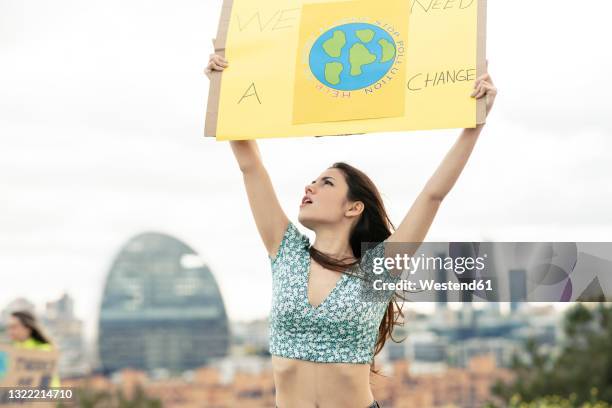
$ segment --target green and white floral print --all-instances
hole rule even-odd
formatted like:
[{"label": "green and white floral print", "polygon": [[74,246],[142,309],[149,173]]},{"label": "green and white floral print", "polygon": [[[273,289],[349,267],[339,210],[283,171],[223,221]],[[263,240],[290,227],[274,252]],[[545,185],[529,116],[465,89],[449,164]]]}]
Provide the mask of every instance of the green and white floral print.
[{"label": "green and white floral print", "polygon": [[[274,355],[317,362],[340,363],[371,363],[380,324],[388,305],[388,301],[363,301],[360,295],[364,279],[343,273],[336,286],[318,307],[313,307],[308,300],[308,281],[311,259],[308,249],[310,245],[308,237],[304,235],[290,221],[277,254],[274,258],[270,258],[273,278],[273,298],[270,319],[270,353]],[[360,264],[371,262],[372,257],[384,257],[384,247],[382,242],[364,254]]]}]

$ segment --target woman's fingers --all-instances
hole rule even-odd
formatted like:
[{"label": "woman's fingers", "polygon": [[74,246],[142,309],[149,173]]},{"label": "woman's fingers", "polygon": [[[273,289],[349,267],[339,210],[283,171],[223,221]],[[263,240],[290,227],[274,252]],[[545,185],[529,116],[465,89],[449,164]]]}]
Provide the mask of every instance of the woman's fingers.
[{"label": "woman's fingers", "polygon": [[490,84],[487,84],[484,91],[483,96],[487,96],[487,100],[489,101],[494,99],[497,93],[497,88],[494,86]]},{"label": "woman's fingers", "polygon": [[[477,99],[479,99],[488,94],[495,96],[497,90],[495,87],[492,79],[488,72],[487,72],[477,78],[474,83],[474,89],[471,96]],[[488,67],[488,60],[487,65]]]},{"label": "woman's fingers", "polygon": [[490,82],[492,85],[493,83],[492,79],[489,73],[486,73],[476,78],[474,87],[476,87],[480,82],[485,81]]},{"label": "woman's fingers", "polygon": [[[480,76],[475,80],[474,85],[474,89],[471,95],[472,98],[479,99],[486,97],[487,116],[488,115],[492,107],[496,97],[498,91],[490,75],[486,71],[486,73]],[[488,59],[487,61],[487,68],[488,66]]]},{"label": "woman's fingers", "polygon": [[476,97],[476,96],[480,91],[482,86],[482,82],[478,82],[480,83],[475,84],[475,88],[470,96],[472,97]]},{"label": "woman's fingers", "polygon": [[475,95],[476,100],[477,99],[481,98],[485,95],[486,91],[486,83],[484,82],[482,82],[479,86]]},{"label": "woman's fingers", "polygon": [[209,58],[212,59],[219,58],[223,60],[225,60],[225,58],[219,54],[211,53],[210,55],[209,53]]},{"label": "woman's fingers", "polygon": [[229,64],[217,58],[211,58],[205,72],[209,73],[214,70],[221,71],[228,67]]},{"label": "woman's fingers", "polygon": [[478,90],[479,90],[480,84],[479,85],[478,83],[474,85],[474,89],[470,96],[473,97],[477,94]]},{"label": "woman's fingers", "polygon": [[219,55],[215,54],[212,55],[214,56],[211,56],[210,60],[220,65],[227,65],[227,60],[223,57]]},{"label": "woman's fingers", "polygon": [[207,67],[206,69],[209,71],[218,70],[219,70],[218,66],[213,62],[210,62]]},{"label": "woman's fingers", "polygon": [[209,62],[204,72],[209,78],[212,71],[222,71],[229,66],[228,62],[223,56],[216,54],[210,54],[209,58]]},{"label": "woman's fingers", "polygon": [[485,81],[482,85],[481,89],[477,96],[479,98],[481,98],[487,95],[493,88],[493,87],[490,83],[486,82]]},{"label": "woman's fingers", "polygon": [[476,89],[483,81],[487,81],[491,83],[491,84],[493,83],[489,74],[487,72],[476,79],[474,85],[474,89]]},{"label": "woman's fingers", "polygon": [[495,88],[489,82],[483,81],[482,81],[473,92],[471,96],[477,99],[482,98],[483,96],[489,92],[493,91]]},{"label": "woman's fingers", "polygon": [[227,60],[221,57],[213,59],[213,60],[217,65],[227,67],[228,65]]},{"label": "woman's fingers", "polygon": [[224,68],[223,66],[213,61],[210,65],[212,69],[219,70],[223,70]]}]

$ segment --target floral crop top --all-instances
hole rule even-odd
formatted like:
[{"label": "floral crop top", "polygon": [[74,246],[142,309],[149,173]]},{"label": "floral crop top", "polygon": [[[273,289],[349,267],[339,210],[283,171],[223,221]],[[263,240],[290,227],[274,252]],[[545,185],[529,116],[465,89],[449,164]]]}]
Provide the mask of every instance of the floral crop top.
[{"label": "floral crop top", "polygon": [[[308,300],[308,281],[311,259],[309,249],[310,243],[308,237],[299,232],[293,223],[289,223],[275,258],[270,258],[273,278],[273,298],[270,317],[270,354],[279,356],[316,362],[339,363],[371,363],[379,327],[393,293],[389,291],[377,300],[368,300],[363,296],[364,280],[358,276],[343,273],[335,287],[318,307],[313,307]],[[380,243],[364,253],[360,262],[361,270],[371,270],[373,257],[384,257],[384,244]],[[397,279],[386,270],[379,278],[385,281]]]}]

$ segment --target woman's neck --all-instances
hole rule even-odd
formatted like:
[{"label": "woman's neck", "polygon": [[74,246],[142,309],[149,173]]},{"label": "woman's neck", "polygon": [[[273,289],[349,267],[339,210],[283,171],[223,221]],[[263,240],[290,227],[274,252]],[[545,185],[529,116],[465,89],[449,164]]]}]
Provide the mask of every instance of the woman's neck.
[{"label": "woman's neck", "polygon": [[350,231],[350,226],[345,227],[343,226],[333,225],[335,226],[324,226],[316,229],[316,236],[313,247],[319,251],[338,259],[347,258],[353,258],[354,255],[348,239]]}]

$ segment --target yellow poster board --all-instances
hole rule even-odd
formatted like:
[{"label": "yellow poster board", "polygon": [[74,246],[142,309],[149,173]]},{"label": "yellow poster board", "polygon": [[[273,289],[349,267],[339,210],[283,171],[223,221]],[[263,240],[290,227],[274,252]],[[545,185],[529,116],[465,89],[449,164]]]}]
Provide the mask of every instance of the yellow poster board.
[{"label": "yellow poster board", "polygon": [[224,140],[333,135],[392,131],[473,127],[485,120],[485,100],[476,100],[470,96],[475,79],[485,71],[485,40],[486,0],[354,0],[346,1],[300,0],[225,0],[215,45],[215,52],[225,56],[230,65],[223,73],[213,72],[207,110],[205,135]]}]

